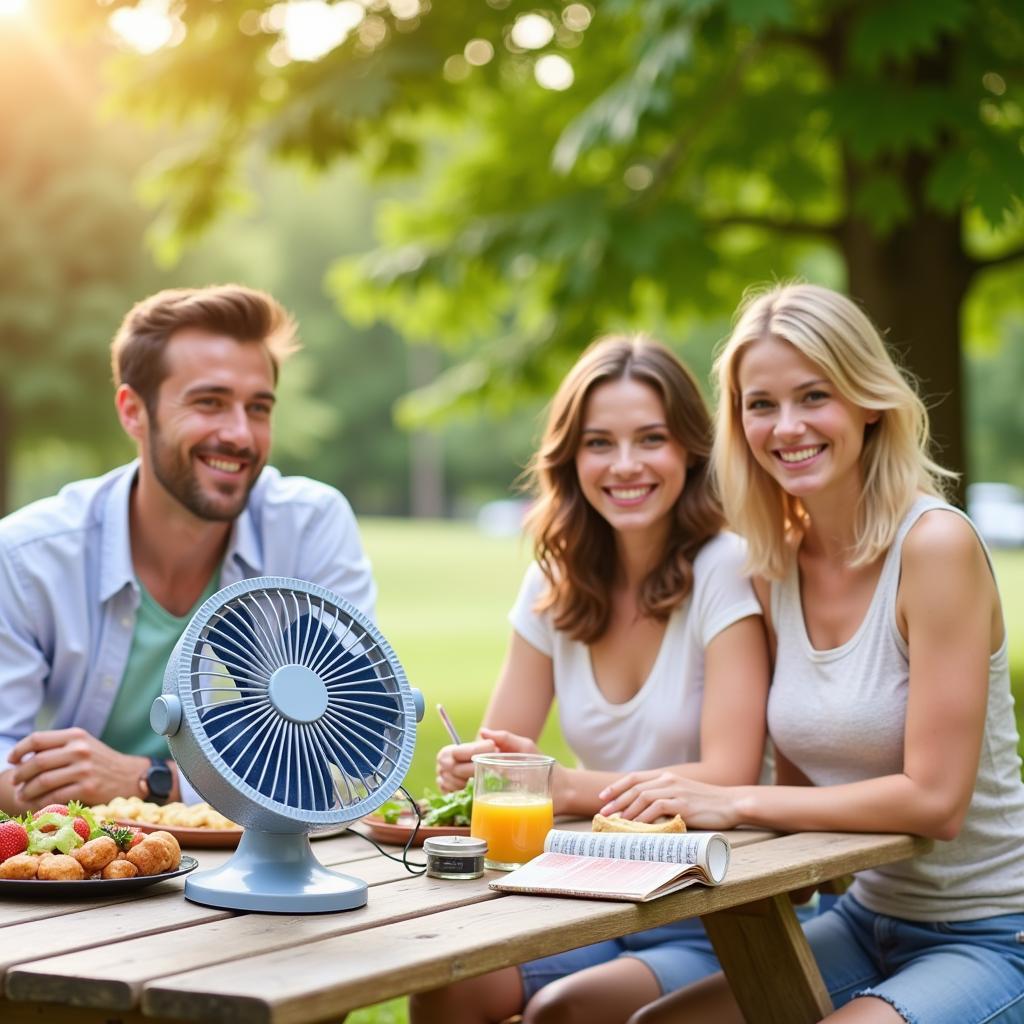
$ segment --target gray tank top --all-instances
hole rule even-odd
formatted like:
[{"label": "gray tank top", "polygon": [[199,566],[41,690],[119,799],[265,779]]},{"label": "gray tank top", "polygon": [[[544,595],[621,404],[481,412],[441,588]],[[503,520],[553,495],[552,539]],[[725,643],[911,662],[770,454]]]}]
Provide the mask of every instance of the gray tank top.
[{"label": "gray tank top", "polygon": [[[824,650],[813,649],[805,627],[796,561],[785,579],[771,586],[771,612],[778,640],[776,661],[768,706],[768,727],[775,746],[817,786],[837,785],[901,772],[909,672],[908,648],[898,629],[895,609],[904,537],[923,513],[936,507],[963,514],[937,499],[921,496],[908,512],[887,555],[870,607],[855,634],[840,647]],[[864,905],[876,913],[922,921],[963,921],[1024,911],[1024,792],[1009,677],[1007,640],[990,658],[986,724],[974,794],[960,834],[953,841],[938,841],[928,855],[859,873],[850,892]]]}]

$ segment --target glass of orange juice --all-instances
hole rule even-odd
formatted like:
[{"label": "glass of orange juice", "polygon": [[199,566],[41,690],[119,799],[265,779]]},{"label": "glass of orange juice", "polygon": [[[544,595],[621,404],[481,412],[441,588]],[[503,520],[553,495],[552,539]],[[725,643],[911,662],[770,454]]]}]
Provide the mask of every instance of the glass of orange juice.
[{"label": "glass of orange juice", "polygon": [[553,824],[551,781],[555,759],[546,755],[527,753],[474,754],[474,791],[470,835],[487,840],[488,845],[485,866],[492,869],[513,870],[543,852],[544,841]]}]

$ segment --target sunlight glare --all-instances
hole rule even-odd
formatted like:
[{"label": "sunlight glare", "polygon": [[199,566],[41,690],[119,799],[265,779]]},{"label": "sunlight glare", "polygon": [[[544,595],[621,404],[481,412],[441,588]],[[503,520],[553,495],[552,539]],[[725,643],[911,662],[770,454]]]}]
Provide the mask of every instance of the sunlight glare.
[{"label": "sunlight glare", "polygon": [[0,17],[15,17],[26,13],[28,8],[28,0],[0,0]]},{"label": "sunlight glare", "polygon": [[109,15],[108,24],[120,41],[140,54],[151,54],[165,46],[172,39],[175,29],[174,21],[168,14],[166,2],[142,3],[135,7],[118,9]]},{"label": "sunlight glare", "polygon": [[570,63],[562,56],[555,54],[548,54],[539,58],[534,65],[534,76],[539,85],[546,89],[556,91],[564,91],[572,86],[574,79],[574,72]]},{"label": "sunlight glare", "polygon": [[547,45],[554,36],[555,28],[551,21],[539,14],[531,13],[518,16],[510,33],[513,44],[525,50],[540,49]]},{"label": "sunlight glare", "polygon": [[365,7],[354,0],[342,0],[338,3],[329,4],[322,0],[293,0],[293,2],[275,5],[270,11],[279,26],[288,57],[297,61],[316,61],[341,44],[365,16]]}]

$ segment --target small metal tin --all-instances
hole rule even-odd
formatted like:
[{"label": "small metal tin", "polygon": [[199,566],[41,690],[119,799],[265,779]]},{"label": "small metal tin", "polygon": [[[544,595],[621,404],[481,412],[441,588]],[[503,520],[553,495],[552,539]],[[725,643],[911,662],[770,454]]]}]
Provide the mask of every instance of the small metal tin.
[{"label": "small metal tin", "polygon": [[473,879],[483,876],[485,856],[488,848],[486,840],[468,836],[457,836],[432,837],[425,840],[422,846],[427,860],[426,874],[432,877],[451,880]]}]

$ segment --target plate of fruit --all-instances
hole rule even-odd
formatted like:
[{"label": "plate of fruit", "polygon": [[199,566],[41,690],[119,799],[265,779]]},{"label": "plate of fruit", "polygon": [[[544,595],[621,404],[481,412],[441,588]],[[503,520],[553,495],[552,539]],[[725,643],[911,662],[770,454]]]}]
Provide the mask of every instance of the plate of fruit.
[{"label": "plate of fruit", "polygon": [[177,839],[165,832],[144,833],[134,828],[96,818],[91,809],[76,802],[53,804],[19,816],[12,816],[0,811],[0,895],[59,895],[100,893],[106,894],[149,885],[185,874],[198,866],[195,858],[182,855]]}]

